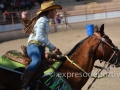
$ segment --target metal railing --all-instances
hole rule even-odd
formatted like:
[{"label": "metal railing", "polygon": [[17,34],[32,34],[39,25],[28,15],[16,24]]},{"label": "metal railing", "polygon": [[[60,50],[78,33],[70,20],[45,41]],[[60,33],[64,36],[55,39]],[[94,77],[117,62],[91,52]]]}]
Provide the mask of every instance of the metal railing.
[{"label": "metal railing", "polygon": [[[79,5],[67,6],[63,7],[63,10],[57,12],[59,12],[62,16],[63,14],[63,22],[62,24],[70,23],[68,19],[70,19],[71,16],[80,16],[84,15],[84,17],[86,21],[89,20],[96,20],[96,18],[89,19],[92,18],[88,16],[91,15],[100,14],[100,13],[102,14],[98,16],[100,20],[101,19],[106,19],[110,17],[108,16],[109,14],[108,12],[120,11],[120,2],[111,2],[113,3],[108,3],[96,4],[98,3],[83,5]],[[3,29],[4,29],[5,32],[5,28],[1,28],[4,26],[5,27],[6,25],[6,28],[8,24],[11,24],[12,30],[16,30],[15,26],[16,28],[15,24],[21,24],[21,12],[12,12],[8,17],[4,15],[0,17],[0,30]],[[35,14],[36,10],[30,10],[32,11],[28,11],[27,18],[31,19],[31,18],[35,16]],[[20,25],[21,29],[23,28],[22,24],[21,27]]]}]

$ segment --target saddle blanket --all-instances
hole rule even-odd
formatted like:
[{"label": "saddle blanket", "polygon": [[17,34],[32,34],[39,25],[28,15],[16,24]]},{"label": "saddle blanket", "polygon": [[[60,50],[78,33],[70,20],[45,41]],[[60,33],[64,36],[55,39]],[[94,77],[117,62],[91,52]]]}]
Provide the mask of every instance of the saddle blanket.
[{"label": "saddle blanket", "polygon": [[63,79],[65,78],[60,77],[59,73],[55,72],[57,73],[52,74],[54,75],[50,75],[50,77],[46,80],[45,84],[48,88],[49,87],[50,90],[72,90],[72,89],[68,83],[66,82],[67,81]]},{"label": "saddle blanket", "polygon": [[16,70],[20,68],[21,68],[25,69],[26,67],[26,66],[20,63],[16,62],[12,60],[11,60],[4,55],[0,56],[0,66],[4,67],[9,69]]},{"label": "saddle blanket", "polygon": [[67,84],[66,80],[63,80],[65,79],[58,74],[60,73],[53,70],[55,70],[59,68],[59,67],[62,63],[62,61],[58,61],[54,63],[51,68],[50,68],[45,71],[44,72],[43,78],[44,77],[49,76],[49,78],[45,81],[45,85],[48,87],[49,87],[50,90],[72,90],[72,89],[68,83]]}]

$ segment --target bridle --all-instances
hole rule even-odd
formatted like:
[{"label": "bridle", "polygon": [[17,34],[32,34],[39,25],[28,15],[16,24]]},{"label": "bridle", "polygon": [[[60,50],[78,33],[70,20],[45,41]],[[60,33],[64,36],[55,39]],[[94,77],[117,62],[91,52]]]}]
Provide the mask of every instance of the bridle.
[{"label": "bridle", "polygon": [[[118,66],[117,65],[119,66],[119,60],[118,55],[120,52],[120,50],[115,46],[110,45],[106,40],[106,38],[105,40],[106,35],[103,35],[102,37],[95,33],[91,36],[95,37],[95,39],[99,40],[98,46],[98,48],[101,42],[102,44],[102,46],[103,50],[104,50],[104,46],[103,44],[105,44],[111,48],[113,52],[108,61],[107,60],[107,64],[106,62],[103,67],[97,66],[96,67],[99,69],[100,69],[97,74],[93,81],[92,82],[88,87],[87,90],[89,90],[94,82],[98,79],[99,78],[97,78],[104,68],[107,72],[104,76],[100,77],[101,78],[105,77],[109,75],[110,67],[110,65]],[[105,55],[104,51],[103,52],[103,60],[101,61],[104,61],[104,57]],[[95,67],[95,66],[94,66],[94,67]]]},{"label": "bridle", "polygon": [[[118,55],[120,52],[120,50],[115,46],[110,45],[105,39],[105,36],[107,35],[103,35],[102,38],[99,34],[95,33],[89,37],[93,37],[99,41],[98,46],[97,44],[97,49],[99,47],[100,43],[108,45],[112,50],[113,52],[108,61],[107,62],[109,63],[107,67],[108,67],[112,64],[116,65],[119,64],[119,60]],[[65,54],[66,59],[72,64],[78,68],[85,73],[88,74],[88,73],[79,66],[72,60],[66,55]],[[105,61],[104,58],[104,51],[103,52],[103,60],[101,61]],[[106,68],[105,67],[102,67],[102,70]],[[110,63],[113,62],[115,63]],[[103,49],[104,50],[104,46]],[[79,47],[78,46],[78,48],[79,48]],[[78,49],[77,48],[77,50],[78,50]],[[107,70],[108,69],[106,69],[106,70]]]},{"label": "bridle", "polygon": [[[97,74],[96,77],[93,76],[94,79],[90,85],[89,85],[87,90],[89,90],[94,82],[97,81],[95,80],[99,78],[99,76],[98,78],[99,74],[103,71],[102,70],[105,69],[105,71],[106,69],[107,71],[108,73],[101,77],[100,78],[104,78],[104,77],[108,76],[109,72],[109,71],[108,69],[111,64],[116,65],[118,64],[119,66],[119,59],[118,55],[120,52],[120,50],[115,46],[108,43],[105,38],[107,35],[103,35],[102,38],[99,34],[95,33],[89,37],[93,37],[99,41],[98,46],[97,44],[97,49],[102,42],[102,47],[104,51],[104,45],[103,44],[107,45],[108,46],[112,49],[113,53],[112,54],[107,62],[108,62],[108,65],[104,65],[104,66],[108,66],[107,67],[107,69],[106,68],[104,67],[101,68],[100,66],[100,70],[101,69]],[[88,73],[74,62],[74,61],[69,59],[68,56],[65,55],[65,56],[69,62],[75,66],[83,72],[88,75],[90,74]],[[103,60],[101,61],[105,61],[104,58],[105,54],[103,50]],[[112,62],[114,63],[111,63]]]},{"label": "bridle", "polygon": [[[96,34],[95,32],[92,36],[96,38],[96,39],[100,41],[98,45],[98,48],[101,42],[102,44],[102,46],[103,50],[104,50],[104,46],[103,44],[105,44],[112,49],[113,53],[112,54],[107,62],[110,64],[115,65],[117,65],[119,61],[118,55],[120,52],[120,50],[115,46],[110,45],[106,40],[106,38],[105,40],[106,35],[101,36],[103,37],[98,36],[97,32]],[[104,57],[105,55],[104,51],[103,52],[103,60],[101,61],[104,61]],[[112,63],[111,64],[111,62],[112,62]]]}]

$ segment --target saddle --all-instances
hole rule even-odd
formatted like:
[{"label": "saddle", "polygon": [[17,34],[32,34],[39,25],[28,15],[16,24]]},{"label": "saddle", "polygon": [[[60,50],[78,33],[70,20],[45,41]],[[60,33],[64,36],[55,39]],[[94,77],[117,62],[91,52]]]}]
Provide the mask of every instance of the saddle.
[{"label": "saddle", "polygon": [[[21,46],[22,52],[22,53],[16,50],[11,50],[5,53],[5,56],[11,60],[12,60],[16,62],[20,63],[26,66],[28,66],[32,60],[30,58],[27,53],[26,48],[27,47],[23,45]],[[47,52],[46,54],[45,52],[45,56],[44,61],[46,61],[41,63],[44,64],[45,63],[49,65],[55,63],[53,62],[57,62],[55,61],[60,59],[56,56],[57,55],[51,54]]]},{"label": "saddle", "polygon": [[22,53],[16,50],[12,50],[5,53],[5,56],[10,59],[17,62],[25,65],[26,66],[28,66],[30,64],[31,60],[28,56],[26,50],[26,46],[22,45],[21,47],[22,51]]}]

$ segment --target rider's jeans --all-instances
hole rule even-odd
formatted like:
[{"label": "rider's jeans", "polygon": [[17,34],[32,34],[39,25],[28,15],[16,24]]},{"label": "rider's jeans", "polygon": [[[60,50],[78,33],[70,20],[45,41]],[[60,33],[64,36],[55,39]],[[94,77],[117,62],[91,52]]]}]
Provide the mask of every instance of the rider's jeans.
[{"label": "rider's jeans", "polygon": [[27,52],[29,57],[30,57],[32,61],[27,68],[27,70],[34,72],[36,72],[36,71],[38,68],[40,64],[42,59],[45,55],[45,48],[39,45],[35,44],[29,44],[27,47]]}]

